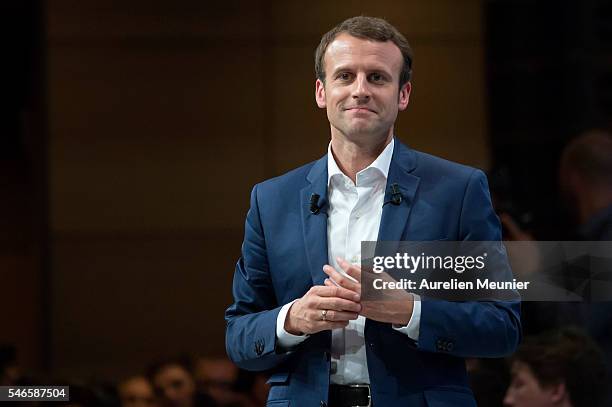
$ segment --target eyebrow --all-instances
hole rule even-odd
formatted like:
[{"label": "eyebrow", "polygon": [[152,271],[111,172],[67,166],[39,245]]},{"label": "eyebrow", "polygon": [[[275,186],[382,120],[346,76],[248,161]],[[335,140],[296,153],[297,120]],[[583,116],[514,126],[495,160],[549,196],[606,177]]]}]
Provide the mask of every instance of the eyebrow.
[{"label": "eyebrow", "polygon": [[[383,73],[391,77],[393,76],[392,73],[381,67],[374,67],[366,70],[369,72],[376,72]],[[341,66],[332,71],[332,76],[334,76],[341,72],[348,71],[355,71],[349,66]]]}]

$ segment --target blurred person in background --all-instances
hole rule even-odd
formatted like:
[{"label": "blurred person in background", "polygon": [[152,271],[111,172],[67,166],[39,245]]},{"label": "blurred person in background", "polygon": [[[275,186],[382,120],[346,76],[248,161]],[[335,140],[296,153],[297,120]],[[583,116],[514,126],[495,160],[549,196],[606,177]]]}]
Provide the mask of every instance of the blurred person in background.
[{"label": "blurred person in background", "polygon": [[238,368],[227,359],[219,358],[201,358],[195,363],[194,375],[198,389],[208,394],[220,404],[223,405],[233,400],[236,396],[234,389],[235,384],[238,377]]},{"label": "blurred person in background", "polygon": [[510,382],[510,373],[508,368],[506,359],[500,358],[480,358],[478,359],[466,359],[466,366],[470,382],[470,386],[474,394],[476,401],[478,407],[496,407],[501,406],[507,389]]},{"label": "blurred person in background", "polygon": [[147,371],[147,377],[153,385],[154,390],[159,402],[162,407],[201,407],[218,406],[211,397],[204,393],[197,391],[196,386],[191,359],[185,356],[180,357],[170,358],[162,360],[152,365]]},{"label": "blurred person in background", "polygon": [[[602,130],[590,130],[579,135],[569,142],[563,150],[560,159],[559,172],[559,185],[567,208],[574,218],[576,230],[567,234],[573,236],[573,240],[590,241],[612,241],[612,134]],[[585,305],[544,303],[536,304],[525,303],[524,324],[527,333],[532,333],[568,323],[584,324],[595,340],[603,350],[608,368],[612,368],[612,305],[609,301]],[[501,213],[500,218],[505,228],[508,240],[533,240],[532,236],[519,225],[508,213]],[[509,254],[514,267],[516,258],[509,249]],[[536,256],[527,256],[523,254],[522,263],[529,257],[532,261]],[[539,312],[530,312],[529,307],[538,308]],[[609,277],[603,276],[604,281]],[[610,397],[612,403],[612,393]]]},{"label": "blurred person in background", "polygon": [[[612,241],[612,135],[602,130],[592,130],[581,134],[568,143],[561,154],[559,170],[559,186],[567,208],[574,217],[577,229],[573,234],[575,240],[598,241]],[[516,220],[501,208],[495,208],[500,210],[500,217],[508,240],[519,241],[535,239],[529,232],[524,230]]]},{"label": "blurred person in background", "polygon": [[23,371],[20,365],[16,346],[12,345],[0,345],[0,386],[27,386],[39,384],[37,378],[31,376],[26,372]]},{"label": "blurred person in background", "polygon": [[[569,207],[573,210],[578,226],[576,236],[576,240],[595,241],[612,241],[612,134],[599,130],[592,130],[577,137],[568,144],[562,153],[560,167],[560,185]],[[609,376],[612,372],[612,302],[608,301],[602,302],[594,302],[584,307],[586,326],[589,332],[597,343],[602,348]],[[609,280],[611,270],[607,270],[608,275],[595,275],[592,283],[597,284],[599,279]],[[608,389],[606,405],[612,406],[612,389]],[[612,299],[612,293],[608,293],[608,299]]]},{"label": "blurred person in background", "polygon": [[62,386],[69,386],[69,401],[49,401],[41,402],[37,405],[48,407],[60,406],[65,407],[115,407],[118,405],[114,388],[103,385],[92,383],[87,383],[79,381],[73,382],[63,380],[52,383],[47,383],[47,385]]},{"label": "blurred person in background", "polygon": [[559,173],[561,189],[567,202],[574,213],[579,225],[577,233],[580,240],[599,241],[607,241],[612,240],[612,134],[599,130],[594,130],[585,133],[572,140],[565,148],[562,154]]},{"label": "blurred person in background", "polygon": [[16,357],[16,350],[14,346],[4,345],[0,347],[0,386],[12,386],[19,385],[19,381],[21,376]]},{"label": "blurred person in background", "polygon": [[200,390],[208,394],[216,401],[219,406],[228,407],[255,407],[263,404],[257,404],[254,399],[255,374],[249,372],[243,371],[226,358],[201,358],[196,363],[194,372],[197,385]]},{"label": "blurred person in background", "polygon": [[117,387],[121,407],[157,407],[155,396],[152,384],[143,376],[133,376],[119,383]]},{"label": "blurred person in background", "polygon": [[251,395],[254,402],[256,406],[260,406],[262,407],[266,405],[267,400],[270,388],[270,386],[267,381],[269,376],[261,373],[254,373],[254,377],[253,382],[251,389]]},{"label": "blurred person in background", "polygon": [[558,330],[527,338],[513,357],[511,370],[512,380],[504,399],[504,405],[508,407],[596,407],[602,405],[607,379],[604,365],[601,359],[601,352],[592,340],[583,332],[575,327]]},{"label": "blurred person in background", "polygon": [[[612,134],[602,130],[590,130],[579,135],[568,143],[561,153],[559,169],[559,184],[566,206],[572,215],[577,226],[573,234],[575,240],[586,241],[612,241]],[[612,370],[612,302],[606,301],[587,304],[569,303],[525,303],[525,328],[527,333],[532,333],[556,326],[571,323],[583,326],[602,349],[609,374]],[[508,215],[501,214],[500,219],[507,229],[509,240],[528,240],[533,238],[526,232]],[[609,389],[606,405],[612,405],[612,389]],[[609,276],[603,276],[604,281]],[[508,255],[513,258],[511,251]]]}]

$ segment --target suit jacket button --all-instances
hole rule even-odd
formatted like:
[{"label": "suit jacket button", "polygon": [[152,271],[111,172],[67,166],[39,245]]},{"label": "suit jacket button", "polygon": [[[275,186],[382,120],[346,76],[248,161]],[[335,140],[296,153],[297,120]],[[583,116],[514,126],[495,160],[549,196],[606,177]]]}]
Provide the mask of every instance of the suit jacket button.
[{"label": "suit jacket button", "polygon": [[453,341],[449,341],[446,346],[446,350],[449,352],[451,352],[452,351],[454,347],[454,343]]}]

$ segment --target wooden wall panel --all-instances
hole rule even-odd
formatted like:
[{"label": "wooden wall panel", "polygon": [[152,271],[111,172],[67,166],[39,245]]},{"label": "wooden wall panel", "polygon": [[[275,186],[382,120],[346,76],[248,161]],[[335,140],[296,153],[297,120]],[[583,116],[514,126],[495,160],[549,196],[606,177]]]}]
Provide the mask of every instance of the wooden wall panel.
[{"label": "wooden wall panel", "polygon": [[445,40],[457,41],[467,37],[480,38],[482,31],[482,0],[416,0],[408,1],[382,0],[375,2],[363,0],[342,0],[331,2],[323,0],[315,0],[307,2],[275,1],[271,13],[274,31],[280,38],[311,38],[320,39],[321,35],[343,20],[356,15],[367,15],[385,18],[397,27],[409,40],[421,37],[430,38],[438,42]]},{"label": "wooden wall panel", "polygon": [[85,2],[77,0],[53,0],[48,2],[48,32],[52,43],[84,44],[84,42],[106,44],[110,42],[137,43],[148,43],[152,46],[175,41],[178,46],[192,43],[213,42],[219,44],[229,40],[237,40],[249,43],[258,39],[262,29],[262,13],[266,2],[260,1],[237,0],[221,2],[209,2],[194,0],[182,0],[171,2],[164,0],[132,0],[128,1],[116,0],[96,0]]},{"label": "wooden wall panel", "polygon": [[397,134],[407,143],[414,148],[455,161],[481,168],[487,169],[489,164],[489,151],[485,113],[484,66],[481,43],[469,43],[458,45],[417,44],[414,48],[418,59],[416,60],[411,99],[408,109],[399,115]]},{"label": "wooden wall panel", "polygon": [[[262,116],[260,103],[262,88],[258,81],[247,87],[240,79],[246,67],[241,61],[247,60],[250,73],[260,75],[261,59],[258,52],[238,47],[239,54],[218,47],[186,50],[97,47],[93,49],[58,48],[50,57],[52,155],[55,159],[51,178],[52,224],[56,230],[105,230],[198,229],[206,227],[241,228],[242,222],[231,215],[246,208],[244,199],[235,199],[235,190],[247,191],[250,186],[263,178]],[[241,115],[239,127],[232,116],[237,112]]]},{"label": "wooden wall panel", "polygon": [[330,129],[325,110],[319,109],[314,98],[315,87],[312,46],[279,46],[273,48],[274,60],[275,85],[273,89],[273,97],[275,108],[272,127],[274,136],[273,142],[274,150],[275,171],[280,174],[311,161],[319,158],[327,152],[327,148],[330,138]]},{"label": "wooden wall panel", "polygon": [[239,254],[239,241],[232,234],[210,232],[206,234],[173,237],[112,235],[106,236],[61,235],[55,246],[55,276],[53,284],[57,307],[54,313],[54,371],[60,376],[89,377],[93,374],[99,377],[117,378],[130,372],[138,372],[158,357],[180,352],[207,354],[222,354],[224,350],[224,310],[231,302],[231,280],[236,258]]},{"label": "wooden wall panel", "polygon": [[200,2],[161,3],[85,2],[49,2],[49,93],[51,145],[51,218],[53,234],[53,319],[52,360],[55,374],[67,377],[115,377],[141,369],[155,357],[175,352],[223,353],[224,311],[231,301],[231,277],[238,256],[251,185],[263,179],[266,160],[261,47],[259,9],[220,5],[209,7]]}]

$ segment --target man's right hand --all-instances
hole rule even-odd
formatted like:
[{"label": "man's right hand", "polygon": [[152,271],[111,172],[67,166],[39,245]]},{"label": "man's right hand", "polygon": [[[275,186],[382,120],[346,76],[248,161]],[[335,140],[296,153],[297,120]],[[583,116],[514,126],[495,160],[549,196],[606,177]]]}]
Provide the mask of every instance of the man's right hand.
[{"label": "man's right hand", "polygon": [[342,287],[317,286],[313,286],[305,295],[292,304],[287,315],[284,325],[285,330],[289,333],[295,335],[313,334],[325,330],[347,327],[349,321],[357,319],[361,308],[359,294]]}]

